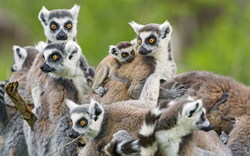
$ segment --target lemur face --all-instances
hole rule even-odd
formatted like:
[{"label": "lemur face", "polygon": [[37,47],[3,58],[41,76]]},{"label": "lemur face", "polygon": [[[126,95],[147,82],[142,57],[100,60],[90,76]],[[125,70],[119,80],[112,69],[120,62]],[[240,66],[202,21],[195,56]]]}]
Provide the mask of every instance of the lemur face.
[{"label": "lemur face", "polygon": [[47,45],[43,51],[43,56],[44,62],[40,67],[41,70],[46,73],[50,73],[55,76],[58,77],[62,77],[73,76],[74,73],[77,65],[77,61],[79,60],[81,52],[81,50],[78,44],[72,41],[67,41],[69,42],[63,41],[58,41]]},{"label": "lemur face", "polygon": [[129,23],[132,27],[136,33],[138,38],[139,49],[138,52],[143,55],[152,55],[158,50],[156,49],[161,49],[161,47],[165,47],[167,46],[169,41],[170,41],[171,31],[172,33],[172,28],[169,23],[170,22],[166,21],[162,24],[160,25],[156,24],[140,25],[133,21]]},{"label": "lemur face", "polygon": [[75,138],[84,133],[84,135],[88,136],[92,138],[96,137],[100,130],[102,124],[104,111],[101,105],[96,102],[97,101],[91,100],[91,101],[90,105],[85,104],[83,105],[78,105],[73,102],[69,100],[66,100],[66,103],[70,110],[71,119],[72,121],[70,124],[72,128],[71,127],[71,131],[69,135],[70,137]]},{"label": "lemur face", "polygon": [[76,5],[71,9],[69,10],[56,10],[48,11],[44,6],[40,12],[38,17],[42,24],[43,25],[45,34],[49,42],[54,42],[60,40],[73,40],[76,35],[77,29],[77,20],[78,14],[80,7]]},{"label": "lemur face", "polygon": [[120,62],[123,63],[128,62],[132,62],[134,58],[135,54],[136,41],[134,40],[130,42],[121,42],[116,45],[117,46],[110,45],[110,48],[109,53]]},{"label": "lemur face", "polygon": [[14,72],[17,71],[21,69],[22,69],[22,67],[26,59],[27,55],[27,51],[25,49],[15,45],[14,47],[13,45],[14,57],[14,64],[11,69],[13,73]]}]

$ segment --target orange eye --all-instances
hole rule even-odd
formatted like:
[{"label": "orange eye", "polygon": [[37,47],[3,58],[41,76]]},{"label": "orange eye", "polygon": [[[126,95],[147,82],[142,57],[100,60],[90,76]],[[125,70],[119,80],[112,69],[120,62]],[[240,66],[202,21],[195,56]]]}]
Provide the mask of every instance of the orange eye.
[{"label": "orange eye", "polygon": [[45,58],[43,58],[43,61],[45,61]]},{"label": "orange eye", "polygon": [[205,115],[203,115],[202,118],[204,121],[206,119]]},{"label": "orange eye", "polygon": [[56,60],[57,59],[57,55],[53,55],[53,59]]},{"label": "orange eye", "polygon": [[52,29],[56,29],[57,26],[54,24],[52,24],[51,27]]},{"label": "orange eye", "polygon": [[80,122],[81,125],[85,125],[85,122],[83,121]]},{"label": "orange eye", "polygon": [[73,122],[70,122],[70,126],[73,126]]},{"label": "orange eye", "polygon": [[152,39],[149,39],[149,42],[152,43],[154,42],[154,39],[150,38]]},{"label": "orange eye", "polygon": [[72,24],[67,24],[67,28],[70,29],[72,26]]},{"label": "orange eye", "polygon": [[135,55],[135,51],[132,51],[131,54],[134,55]]},{"label": "orange eye", "polygon": [[122,57],[126,57],[128,55],[126,54],[122,54]]},{"label": "orange eye", "polygon": [[138,40],[138,43],[141,44],[143,42],[140,40]]}]

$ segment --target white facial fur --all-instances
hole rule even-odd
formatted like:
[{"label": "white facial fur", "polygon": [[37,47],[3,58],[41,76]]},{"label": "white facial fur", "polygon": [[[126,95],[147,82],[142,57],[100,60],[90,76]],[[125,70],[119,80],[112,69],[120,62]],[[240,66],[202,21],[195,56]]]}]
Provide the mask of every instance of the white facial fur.
[{"label": "white facial fur", "polygon": [[[71,78],[74,76],[83,74],[81,70],[77,65],[77,61],[79,60],[81,53],[81,48],[75,42],[71,41],[69,41],[65,46],[65,52],[60,51],[57,49],[52,49],[44,50],[43,53],[45,60],[46,64],[55,69],[55,71],[53,71],[50,73],[57,77],[66,78]],[[51,62],[49,58],[50,56],[51,58],[54,53],[55,52],[59,53],[62,57],[61,59],[60,57],[60,61],[56,62]],[[72,53],[72,58],[70,59],[69,57]]]},{"label": "white facial fur", "polygon": [[[119,49],[115,46],[114,45],[110,45],[109,53],[120,62],[123,63],[127,62],[127,58],[130,57],[134,57],[131,53],[133,49],[135,53],[135,46],[137,46],[133,43],[135,45],[130,46],[125,48]],[[124,52],[129,53],[127,54],[130,55],[125,58],[122,57],[122,53]]]},{"label": "white facial fur", "polygon": [[[74,130],[80,134],[84,133],[85,131],[85,136],[88,136],[92,138],[95,138],[98,134],[100,132],[103,119],[104,115],[104,111],[101,105],[96,102],[97,101],[92,100],[88,108],[85,109],[85,113],[72,113],[73,110],[77,109],[81,109],[80,106],[69,100],[66,100],[66,103],[69,108],[71,113],[71,117],[73,124],[73,130]],[[78,126],[77,123],[79,120],[80,119],[84,117],[88,122],[88,124],[87,126],[83,128]],[[99,114],[94,114],[98,111],[97,110],[102,112]],[[86,129],[90,126],[89,130]],[[89,110],[87,112],[86,109],[88,109]],[[97,120],[94,119],[96,118]]]},{"label": "white facial fur", "polygon": [[22,69],[23,63],[24,63],[27,56],[27,51],[23,48],[20,47],[16,45],[13,46],[14,56],[14,66],[13,64],[12,69],[13,71],[17,71],[21,69]]},{"label": "white facial fur", "polygon": [[[51,19],[49,19],[50,10],[49,12],[44,6],[40,12],[38,17],[42,24],[44,28],[44,32],[46,36],[49,41],[54,42],[58,40],[74,40],[72,39],[76,36],[77,30],[77,19],[80,8],[78,5],[74,5],[69,11],[73,18],[73,19],[69,17],[65,17],[59,18],[55,17]],[[59,32],[63,32],[67,37],[67,39],[57,39]],[[53,30],[49,27],[51,27],[51,22],[55,22],[59,28],[55,30]],[[72,24],[72,28],[70,29],[65,28],[65,23],[68,22],[69,20]]]}]

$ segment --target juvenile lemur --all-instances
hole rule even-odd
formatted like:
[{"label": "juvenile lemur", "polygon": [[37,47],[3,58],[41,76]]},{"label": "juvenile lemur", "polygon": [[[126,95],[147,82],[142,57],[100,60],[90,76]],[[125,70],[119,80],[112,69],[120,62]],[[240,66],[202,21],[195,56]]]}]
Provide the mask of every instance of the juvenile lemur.
[{"label": "juvenile lemur", "polygon": [[69,100],[66,103],[70,109],[70,113],[72,121],[72,129],[70,135],[72,137],[76,137],[85,132],[84,136],[90,137],[91,139],[79,154],[80,155],[98,155],[102,153],[105,145],[111,141],[113,134],[120,130],[124,130],[128,131],[131,135],[133,139],[136,139],[139,132],[139,128],[142,124],[145,115],[149,110],[154,108],[157,104],[159,93],[160,84],[165,78],[155,72],[154,74],[150,75],[146,81],[145,85],[140,96],[139,100],[132,100],[124,101],[113,103],[109,105],[101,105],[97,102],[92,99],[90,105],[88,104],[78,105],[73,102]]},{"label": "juvenile lemur", "polygon": [[[110,44],[109,54],[107,57],[102,60],[96,69],[96,72],[92,88],[95,93],[100,94],[101,94],[102,97],[107,91],[108,90],[102,87],[104,81],[106,77],[109,77],[110,80],[115,81],[116,81],[118,76],[117,75],[117,71],[123,64],[132,62],[134,58],[135,52],[135,48],[137,44],[136,42],[138,41],[134,40],[130,41],[132,42],[121,42],[116,45],[117,46],[111,45]],[[124,80],[121,81],[126,83],[125,84],[129,87],[129,79],[127,82]],[[121,80],[119,79],[117,80],[119,81]]]},{"label": "juvenile lemur", "polygon": [[[95,99],[99,102],[103,104],[108,104],[119,101],[127,100],[132,98],[134,99],[138,99],[140,95],[142,89],[148,76],[153,73],[157,73],[161,74],[168,80],[174,76],[176,71],[176,67],[175,63],[173,59],[172,51],[170,43],[172,28],[167,20],[162,24],[149,24],[144,26],[136,23],[132,21],[130,24],[138,36],[139,49],[138,53],[135,54],[134,59],[131,63],[124,64],[118,68],[117,75],[121,82],[113,81],[109,80],[105,81],[105,86],[108,90],[107,94],[102,97],[94,95],[93,94],[87,97],[84,97],[83,103],[89,102],[91,98]],[[166,98],[173,97],[177,97],[183,94],[185,90],[181,88],[174,88],[173,86],[173,90],[166,90],[162,89],[160,93],[161,97]],[[120,83],[124,80],[130,80],[131,82],[128,88],[124,83]]]}]

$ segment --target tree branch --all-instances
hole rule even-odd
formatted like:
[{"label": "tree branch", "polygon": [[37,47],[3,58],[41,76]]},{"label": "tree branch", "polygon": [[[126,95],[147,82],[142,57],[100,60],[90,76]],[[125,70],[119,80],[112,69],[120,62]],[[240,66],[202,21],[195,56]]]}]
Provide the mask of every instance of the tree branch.
[{"label": "tree branch", "polygon": [[33,112],[32,112],[30,108],[26,103],[19,93],[18,90],[18,83],[17,81],[13,81],[15,82],[7,83],[5,86],[5,91],[6,93],[15,105],[18,110],[19,110],[22,115],[24,120],[26,120],[29,125],[33,131],[33,126],[37,118]]}]

